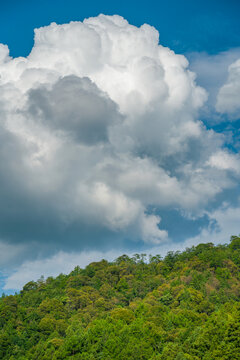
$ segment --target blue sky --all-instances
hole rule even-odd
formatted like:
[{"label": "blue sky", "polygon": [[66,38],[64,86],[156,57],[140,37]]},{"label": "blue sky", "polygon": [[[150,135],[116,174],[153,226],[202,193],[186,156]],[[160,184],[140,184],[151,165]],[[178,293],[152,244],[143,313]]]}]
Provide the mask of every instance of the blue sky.
[{"label": "blue sky", "polygon": [[193,51],[205,51],[212,54],[227,50],[233,47],[239,46],[240,30],[239,17],[240,5],[238,0],[212,0],[208,1],[204,0],[199,2],[188,0],[180,1],[174,0],[164,1],[160,0],[156,1],[150,0],[148,2],[130,1],[124,0],[120,2],[112,1],[98,1],[84,2],[76,0],[42,1],[23,0],[19,1],[10,0],[5,2],[1,0],[1,6],[0,41],[9,45],[12,56],[26,56],[31,50],[33,43],[33,28],[47,25],[52,22],[63,23],[71,21],[81,21],[87,17],[96,16],[101,13],[108,15],[118,14],[126,18],[132,24],[139,26],[144,23],[148,23],[154,26],[160,31],[161,43],[177,52],[181,53]]},{"label": "blue sky", "polygon": [[78,1],[25,1],[6,1],[0,4],[0,43],[9,46],[0,45],[0,111],[1,115],[0,180],[1,184],[0,197],[0,287],[6,292],[18,291],[24,283],[33,279],[70,271],[76,265],[85,266],[88,262],[105,257],[110,260],[124,253],[144,252],[165,254],[169,250],[177,250],[203,242],[226,243],[232,235],[239,234],[240,200],[240,140],[239,136],[240,114],[240,30],[239,15],[240,5],[238,1],[173,1],[123,2],[103,1],[86,3]]}]

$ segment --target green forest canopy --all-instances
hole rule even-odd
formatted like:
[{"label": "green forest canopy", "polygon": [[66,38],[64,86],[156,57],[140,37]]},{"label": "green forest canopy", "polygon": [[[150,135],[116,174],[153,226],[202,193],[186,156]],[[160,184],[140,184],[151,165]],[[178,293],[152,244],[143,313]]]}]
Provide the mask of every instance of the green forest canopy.
[{"label": "green forest canopy", "polygon": [[84,270],[77,266],[69,275],[60,274],[56,279],[51,277],[27,283],[19,294],[7,296],[3,295],[0,301],[0,358],[13,360],[40,359],[123,360],[132,359],[141,360],[202,359],[206,360],[223,359],[240,359],[240,237],[232,236],[230,244],[215,246],[211,243],[198,245],[187,249],[183,252],[169,252],[163,260],[160,255],[148,257],[143,254],[130,257],[124,255],[111,262],[103,261],[90,263]]}]

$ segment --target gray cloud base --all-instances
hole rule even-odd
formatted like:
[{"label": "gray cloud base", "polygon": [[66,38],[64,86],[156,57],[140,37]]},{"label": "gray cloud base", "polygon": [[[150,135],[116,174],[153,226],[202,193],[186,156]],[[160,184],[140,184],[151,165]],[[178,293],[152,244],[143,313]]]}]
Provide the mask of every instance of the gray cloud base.
[{"label": "gray cloud base", "polygon": [[99,143],[108,141],[108,127],[121,120],[116,104],[105,94],[99,90],[95,84],[93,84],[89,78],[81,78],[73,75],[61,78],[54,84],[51,90],[43,86],[29,91],[29,95],[27,112],[30,118],[39,119],[44,125],[49,127],[53,130],[65,132],[72,138],[81,143],[88,145],[93,145]]}]

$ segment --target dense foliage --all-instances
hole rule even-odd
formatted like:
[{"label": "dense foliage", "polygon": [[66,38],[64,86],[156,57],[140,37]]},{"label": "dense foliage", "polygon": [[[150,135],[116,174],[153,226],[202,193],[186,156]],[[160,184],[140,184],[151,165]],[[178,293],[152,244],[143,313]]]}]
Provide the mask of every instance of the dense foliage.
[{"label": "dense foliage", "polygon": [[200,244],[183,252],[169,252],[163,260],[160,256],[150,256],[147,262],[144,254],[131,257],[124,255],[110,263],[104,260],[92,263],[84,269],[77,267],[70,274],[27,283],[19,294],[12,296],[3,296],[0,300],[0,359],[40,359],[119,360],[132,359],[141,360],[202,359],[206,360],[223,359],[240,359],[240,237],[233,236],[229,245]]}]

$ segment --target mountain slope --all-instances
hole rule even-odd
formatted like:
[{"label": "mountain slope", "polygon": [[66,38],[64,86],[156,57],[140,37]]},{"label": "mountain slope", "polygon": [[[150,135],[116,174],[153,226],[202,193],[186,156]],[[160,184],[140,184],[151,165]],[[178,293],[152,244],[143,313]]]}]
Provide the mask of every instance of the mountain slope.
[{"label": "mountain slope", "polygon": [[109,360],[116,359],[120,360],[131,359],[141,360],[202,359],[206,360],[221,359],[239,359],[240,343],[240,238],[235,236],[228,245],[200,244],[181,253],[169,252],[163,260],[160,256],[151,256],[147,262],[144,254],[130,258],[124,255],[110,263],[104,260],[89,264],[84,270],[77,267],[68,275],[61,274],[56,279],[50,278],[27,283],[19,294],[12,296],[3,296],[0,300],[0,359],[68,359],[95,360],[100,359]]}]

